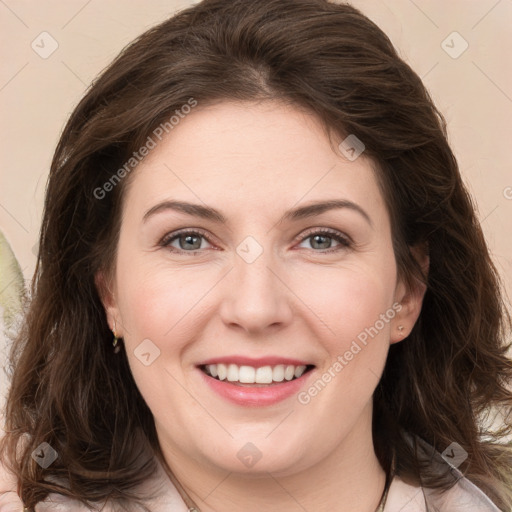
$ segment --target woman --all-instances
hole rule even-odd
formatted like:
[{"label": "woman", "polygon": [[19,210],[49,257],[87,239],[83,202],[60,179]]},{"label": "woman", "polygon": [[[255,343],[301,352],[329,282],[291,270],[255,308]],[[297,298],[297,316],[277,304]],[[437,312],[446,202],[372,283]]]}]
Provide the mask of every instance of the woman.
[{"label": "woman", "polygon": [[372,512],[378,510],[508,511],[512,505],[511,447],[499,441],[512,430],[509,423],[498,433],[487,429],[484,414],[494,406],[507,418],[512,406],[512,362],[506,357],[510,321],[500,294],[498,278],[446,136],[445,123],[416,74],[399,57],[383,32],[353,7],[316,0],[206,1],[183,11],[139,37],[101,75],[72,114],[56,150],[49,177],[36,274],[26,322],[13,347],[14,374],[8,399],[3,458],[18,481],[18,492],[27,510],[88,510],[105,503],[113,510],[287,510]]}]

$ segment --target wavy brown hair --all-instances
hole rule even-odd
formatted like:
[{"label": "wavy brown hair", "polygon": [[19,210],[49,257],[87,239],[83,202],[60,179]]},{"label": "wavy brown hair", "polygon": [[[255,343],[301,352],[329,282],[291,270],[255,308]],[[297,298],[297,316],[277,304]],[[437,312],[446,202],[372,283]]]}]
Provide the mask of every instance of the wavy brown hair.
[{"label": "wavy brown hair", "polygon": [[[222,101],[282,101],[317,115],[331,138],[355,134],[366,146],[365,154],[373,160],[392,221],[392,237],[399,275],[412,287],[416,278],[425,280],[427,287],[419,319],[407,340],[391,346],[384,373],[374,395],[374,446],[382,467],[388,471],[395,450],[398,474],[421,481],[423,486],[444,489],[454,484],[451,474],[437,475],[417,457],[417,447],[405,440],[411,433],[441,451],[455,441],[470,454],[460,468],[465,476],[481,487],[504,512],[512,506],[512,447],[501,439],[512,431],[512,362],[507,356],[510,317],[501,294],[499,279],[447,137],[446,123],[417,74],[399,57],[387,36],[355,7],[318,0],[206,0],[179,13],[136,38],[94,82],[72,114],[56,148],[49,175],[36,269],[22,327],[13,343],[10,359],[12,382],[6,405],[6,435],[2,445],[3,458],[17,477],[24,505],[31,507],[55,491],[91,504],[104,500],[122,504],[138,503],[135,487],[152,476],[159,447],[152,415],[137,388],[124,353],[113,355],[112,336],[94,279],[98,271],[113,272],[126,178],[100,199],[94,191],[102,188],[157,128],[192,98],[202,105]],[[31,451],[47,441],[60,455],[46,470],[32,460]],[[428,277],[423,276],[414,256],[414,247],[428,247],[430,266]],[[490,409],[503,411],[502,429],[491,430],[484,419]]]}]

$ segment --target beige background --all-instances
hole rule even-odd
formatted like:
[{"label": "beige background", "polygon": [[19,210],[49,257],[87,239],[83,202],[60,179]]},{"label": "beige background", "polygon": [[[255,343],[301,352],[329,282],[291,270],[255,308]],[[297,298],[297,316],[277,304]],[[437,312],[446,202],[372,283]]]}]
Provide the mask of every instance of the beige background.
[{"label": "beige background", "polygon": [[[188,1],[138,0],[0,0],[0,113],[1,146],[0,163],[0,227],[16,253],[27,281],[31,279],[35,263],[34,247],[38,236],[46,178],[53,151],[65,121],[93,78],[108,64],[125,45],[141,32],[192,2]],[[510,55],[512,47],[512,0],[352,0],[352,4],[360,9],[387,33],[404,58],[422,78],[448,122],[450,139],[465,180],[475,197],[481,222],[495,260],[510,296],[512,289],[512,172],[511,168],[512,70]],[[52,44],[59,44],[55,52],[43,59],[32,47],[32,43],[42,53],[49,51]],[[459,53],[466,44],[470,46],[456,59],[446,52]],[[2,372],[2,390],[6,381]]]}]

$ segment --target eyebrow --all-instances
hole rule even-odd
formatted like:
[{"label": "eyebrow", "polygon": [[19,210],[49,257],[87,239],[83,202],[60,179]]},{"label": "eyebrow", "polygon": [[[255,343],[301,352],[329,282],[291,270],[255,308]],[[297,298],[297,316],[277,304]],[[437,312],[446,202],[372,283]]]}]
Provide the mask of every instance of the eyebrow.
[{"label": "eyebrow", "polygon": [[[349,209],[358,213],[366,220],[369,225],[373,227],[372,220],[365,210],[355,203],[348,200],[343,199],[341,200],[329,200],[316,202],[289,210],[282,216],[278,223],[286,221],[295,221],[316,216],[333,209]],[[201,205],[182,201],[166,200],[150,208],[143,216],[143,222],[146,222],[150,217],[167,210],[172,210],[209,220],[222,224],[226,224],[228,219],[219,211],[211,207]]]}]

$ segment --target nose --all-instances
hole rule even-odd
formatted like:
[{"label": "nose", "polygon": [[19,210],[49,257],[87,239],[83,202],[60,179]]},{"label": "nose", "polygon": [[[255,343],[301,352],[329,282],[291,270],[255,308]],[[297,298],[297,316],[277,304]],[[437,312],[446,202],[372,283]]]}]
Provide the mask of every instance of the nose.
[{"label": "nose", "polygon": [[289,324],[293,316],[291,301],[293,294],[287,286],[283,266],[278,264],[272,256],[271,251],[264,251],[255,261],[249,262],[236,254],[232,271],[226,276],[222,291],[222,303],[220,309],[220,316],[226,326],[242,330],[251,335],[270,333]]}]

